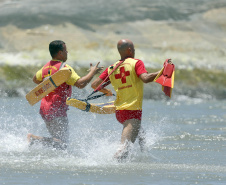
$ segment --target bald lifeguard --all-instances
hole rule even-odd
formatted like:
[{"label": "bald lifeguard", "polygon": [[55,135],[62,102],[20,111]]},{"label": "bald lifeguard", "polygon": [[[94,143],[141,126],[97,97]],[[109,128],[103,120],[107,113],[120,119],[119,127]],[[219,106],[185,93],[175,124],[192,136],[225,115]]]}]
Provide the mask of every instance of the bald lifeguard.
[{"label": "bald lifeguard", "polygon": [[128,39],[122,39],[118,41],[117,47],[122,60],[126,58],[130,57],[134,58],[135,52],[134,46],[132,41]]},{"label": "bald lifeguard", "polygon": [[[119,149],[114,156],[119,161],[127,157],[129,153],[130,149],[130,145],[135,142],[135,141],[138,136],[140,146],[142,151],[144,149],[145,141],[144,131],[141,126],[142,109],[143,93],[143,83],[152,82],[159,72],[152,73],[148,73],[144,65],[143,61],[134,58],[135,54],[134,43],[130,40],[126,39],[122,39],[118,41],[117,46],[118,51],[121,57],[117,62],[107,68],[97,79],[92,82],[92,88],[96,88],[107,79],[110,80],[113,87],[117,94],[117,97],[115,101],[116,111],[115,110],[116,118],[123,126],[121,137],[121,145]],[[111,90],[104,88],[100,91],[108,95],[112,94]],[[120,64],[117,69],[112,68],[112,66],[116,66]]]}]

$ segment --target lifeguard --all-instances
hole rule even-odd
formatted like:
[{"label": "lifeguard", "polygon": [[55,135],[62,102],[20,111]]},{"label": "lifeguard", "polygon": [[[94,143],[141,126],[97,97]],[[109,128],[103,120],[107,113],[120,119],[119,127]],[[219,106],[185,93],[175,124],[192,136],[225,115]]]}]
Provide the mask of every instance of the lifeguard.
[{"label": "lifeguard", "polygon": [[[143,83],[152,82],[155,78],[158,75],[159,71],[154,73],[148,73],[142,61],[134,58],[135,54],[135,50],[132,41],[127,39],[123,39],[118,42],[117,46],[121,59],[111,66],[106,69],[92,84],[92,86],[94,89],[99,86],[108,75],[115,66],[121,61],[123,61],[117,69],[111,74],[109,78],[113,87],[117,94],[116,100],[114,104],[116,107],[116,117],[119,122],[123,124],[123,129],[121,139],[121,146],[115,155],[116,159],[120,160],[127,157],[130,143],[134,143],[137,137],[139,132],[144,134],[144,130],[141,131],[142,104],[143,98]],[[100,91],[108,95],[113,93],[108,89],[105,88]],[[144,137],[140,135],[139,140],[141,147],[144,143]]]}]

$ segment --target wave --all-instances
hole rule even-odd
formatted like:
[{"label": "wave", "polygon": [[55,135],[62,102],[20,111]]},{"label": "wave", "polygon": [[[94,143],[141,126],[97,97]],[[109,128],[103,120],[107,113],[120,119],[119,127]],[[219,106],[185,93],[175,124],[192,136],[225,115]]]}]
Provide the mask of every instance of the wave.
[{"label": "wave", "polygon": [[226,50],[224,37],[226,29],[224,18],[226,14],[226,2],[222,0],[210,1],[212,0],[193,0],[189,1],[183,0],[169,0],[165,1],[143,0],[139,1],[131,0],[129,4],[127,1],[112,0],[107,2],[104,0],[98,0],[94,2],[75,0],[63,0],[56,4],[49,0],[40,0],[29,1],[25,0],[17,1],[0,1],[0,40],[1,38],[0,50],[1,54],[0,61],[1,66],[6,64],[13,65],[21,64],[26,65],[42,64],[49,60],[48,45],[52,40],[59,39],[64,40],[67,44],[69,51],[71,63],[85,66],[92,62],[102,61],[103,64],[109,65],[118,59],[116,44],[119,39],[126,38],[133,40],[136,48],[136,57],[144,60],[147,66],[154,67],[160,67],[166,58],[172,58],[176,65],[181,69],[191,69],[195,68],[218,69],[225,70]]}]

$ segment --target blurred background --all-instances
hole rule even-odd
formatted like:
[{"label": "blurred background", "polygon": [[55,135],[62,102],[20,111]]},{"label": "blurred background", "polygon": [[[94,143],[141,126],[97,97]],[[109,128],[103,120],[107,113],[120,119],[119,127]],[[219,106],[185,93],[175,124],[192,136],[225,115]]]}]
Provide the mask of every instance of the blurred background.
[{"label": "blurred background", "polygon": [[[205,99],[226,99],[226,0],[220,0],[117,0],[62,0],[58,2],[51,0],[0,0],[0,97],[7,97],[23,96],[35,86],[32,81],[32,77],[39,68],[51,59],[48,49],[49,43],[54,40],[62,40],[67,44],[68,52],[68,64],[72,66],[80,76],[85,75],[90,63],[96,64],[99,60],[103,66],[107,67],[119,59],[119,55],[116,46],[119,39],[126,38],[133,41],[136,49],[136,58],[142,59],[149,72],[153,72],[162,68],[163,62],[170,57],[176,66],[175,87],[173,90],[173,96],[180,95]],[[145,85],[145,98],[159,99],[164,97],[159,84]],[[83,91],[90,91],[90,86]],[[76,87],[73,92],[76,94]]]}]

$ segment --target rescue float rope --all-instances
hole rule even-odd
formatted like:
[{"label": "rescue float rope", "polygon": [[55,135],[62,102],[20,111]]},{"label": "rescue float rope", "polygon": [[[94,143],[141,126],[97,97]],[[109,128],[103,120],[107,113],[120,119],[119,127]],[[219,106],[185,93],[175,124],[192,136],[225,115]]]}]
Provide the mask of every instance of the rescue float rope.
[{"label": "rescue float rope", "polygon": [[[89,95],[88,95],[86,99],[79,99],[77,100],[83,101],[87,103],[86,108],[84,111],[89,112],[91,106],[89,102],[87,101],[90,100],[91,100],[99,98],[107,94],[104,94],[106,93],[94,96],[91,96],[102,89],[111,83],[110,80],[106,81],[113,72],[125,61],[123,60],[119,62],[108,75],[98,87]],[[115,96],[114,93],[113,96]],[[112,65],[111,67],[113,67]]]}]

